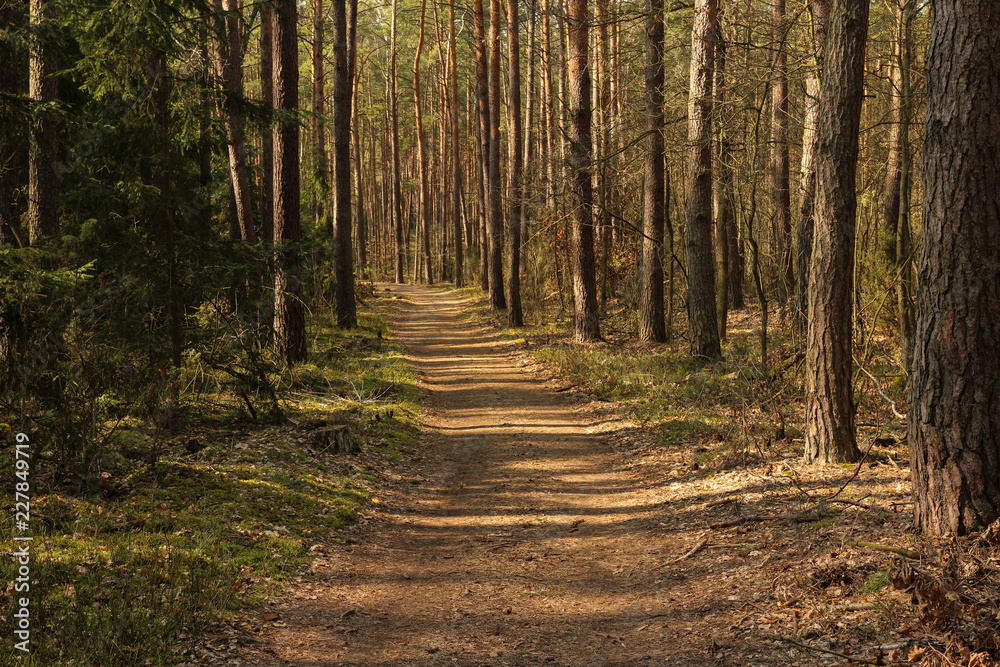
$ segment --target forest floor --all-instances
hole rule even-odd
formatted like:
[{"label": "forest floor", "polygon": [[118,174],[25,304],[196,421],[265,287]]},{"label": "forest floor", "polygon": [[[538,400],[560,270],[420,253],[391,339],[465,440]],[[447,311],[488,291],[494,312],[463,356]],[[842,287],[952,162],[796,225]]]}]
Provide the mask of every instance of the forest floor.
[{"label": "forest floor", "polygon": [[[525,351],[524,341],[507,341],[481,320],[468,318],[468,299],[454,290],[413,286],[382,285],[401,304],[395,333],[416,373],[425,422],[419,446],[384,472],[370,507],[342,544],[317,545],[310,569],[238,624],[240,637],[214,655],[215,664],[308,665],[765,665],[890,664],[948,651],[945,636],[919,622],[906,591],[893,588],[902,566],[912,581],[943,581],[934,574],[942,558],[920,561],[924,569],[907,571],[902,556],[858,543],[876,543],[924,557],[964,547],[925,541],[910,533],[909,475],[905,456],[894,443],[862,437],[866,458],[860,466],[804,466],[795,439],[736,455],[722,435],[663,446],[650,426],[634,419],[624,407],[557,377]],[[921,608],[928,622],[961,612],[962,603],[944,610],[942,598]],[[982,552],[979,582],[991,577],[993,557]]]}]

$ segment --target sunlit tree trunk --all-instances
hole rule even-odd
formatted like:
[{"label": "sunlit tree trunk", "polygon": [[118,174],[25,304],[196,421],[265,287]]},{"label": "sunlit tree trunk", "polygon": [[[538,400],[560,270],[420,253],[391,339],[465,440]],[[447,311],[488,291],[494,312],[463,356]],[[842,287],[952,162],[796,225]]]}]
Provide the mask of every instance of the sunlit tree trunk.
[{"label": "sunlit tree trunk", "polygon": [[733,201],[734,178],[732,165],[733,157],[732,144],[729,135],[729,122],[733,115],[727,105],[727,77],[726,62],[727,46],[721,26],[718,25],[715,55],[714,93],[716,114],[715,124],[717,145],[715,165],[716,176],[713,193],[718,262],[718,279],[716,303],[720,340],[726,340],[728,315],[731,253],[730,233],[737,233]]},{"label": "sunlit tree trunk", "polygon": [[772,35],[775,51],[772,81],[772,122],[771,131],[772,153],[771,158],[776,237],[778,242],[780,299],[784,302],[792,292],[794,285],[794,264],[792,252],[789,174],[788,117],[788,86],[786,32],[786,9],[785,0],[771,0],[772,16]]},{"label": "sunlit tree trunk", "polygon": [[463,237],[461,195],[462,171],[460,153],[458,87],[457,52],[455,25],[455,4],[453,0],[449,4],[449,63],[451,92],[450,99],[451,111],[450,115],[453,180],[452,195],[452,211],[454,230],[455,258],[455,287],[464,287],[464,256],[462,240]]},{"label": "sunlit tree trunk", "polygon": [[521,247],[521,220],[523,192],[523,146],[521,108],[519,34],[519,9],[517,0],[508,0],[507,10],[508,20],[508,161],[508,185],[509,189],[508,222],[510,269],[508,295],[508,321],[511,326],[519,327],[523,325],[521,298],[520,271]]},{"label": "sunlit tree trunk", "polygon": [[394,233],[395,255],[395,282],[400,284],[405,282],[404,270],[405,256],[405,251],[403,223],[403,203],[401,185],[401,171],[399,145],[398,103],[397,88],[397,47],[396,34],[397,0],[392,0],[392,14],[390,32],[390,67],[389,82],[391,135],[392,153],[392,216]]},{"label": "sunlit tree trunk", "polygon": [[349,55],[349,32],[347,20],[347,0],[331,0],[333,4],[333,52],[334,76],[333,83],[334,179],[335,189],[334,204],[336,288],[335,295],[338,325],[345,328],[354,328],[357,324],[354,282],[352,227],[351,174],[351,126],[353,87]]},{"label": "sunlit tree trunk", "polygon": [[480,286],[485,291],[490,291],[490,242],[491,238],[489,213],[490,203],[492,201],[490,175],[491,150],[490,145],[490,105],[489,82],[489,61],[486,44],[484,16],[484,12],[482,0],[473,0],[474,36],[476,80],[476,98],[479,159],[480,197]]},{"label": "sunlit tree trunk", "polygon": [[[261,162],[262,236],[265,243],[269,245],[274,239],[273,216],[274,161],[273,146],[273,120],[269,117],[262,133],[261,142]],[[273,111],[274,98],[273,93],[273,34],[274,9],[271,2],[264,2],[261,6],[260,49],[260,77],[262,102],[268,113]]]},{"label": "sunlit tree trunk", "polygon": [[501,174],[501,126],[500,117],[501,61],[500,38],[502,17],[500,0],[490,0],[490,22],[488,39],[490,56],[489,79],[489,199],[487,211],[487,235],[489,239],[489,259],[487,263],[489,272],[489,294],[492,307],[497,311],[506,308],[503,271],[503,222],[501,200],[502,189]]},{"label": "sunlit tree trunk", "polygon": [[810,279],[806,364],[806,414],[805,457],[808,462],[841,462],[857,460],[861,455],[856,444],[854,407],[852,391],[852,311],[856,200],[856,174],[859,128],[863,97],[864,70],[869,0],[834,0],[831,6],[825,54],[818,127],[816,223]]},{"label": "sunlit tree trunk", "polygon": [[430,226],[431,208],[429,188],[428,163],[426,141],[423,124],[420,71],[420,63],[424,43],[426,8],[426,0],[422,0],[419,23],[419,34],[413,69],[415,127],[417,138],[418,160],[418,214],[419,228],[422,238],[424,281],[430,285],[433,281],[430,245]]},{"label": "sunlit tree trunk", "polygon": [[325,124],[323,118],[325,111],[324,22],[324,11],[323,0],[312,0],[312,83],[311,87],[312,97],[312,106],[313,172],[314,176],[313,191],[313,210],[315,222],[320,229],[326,224],[325,199],[327,191],[327,151]]},{"label": "sunlit tree trunk", "polygon": [[[28,214],[29,242],[33,244],[44,237],[57,235],[59,231],[58,204],[59,200],[58,145],[55,115],[50,111],[35,108],[32,113],[29,131],[28,195]],[[58,82],[55,74],[58,68],[58,52],[52,41],[52,31],[58,17],[58,0],[29,0],[30,23],[34,32],[30,40],[28,95],[35,105],[54,102],[58,99]]]}]

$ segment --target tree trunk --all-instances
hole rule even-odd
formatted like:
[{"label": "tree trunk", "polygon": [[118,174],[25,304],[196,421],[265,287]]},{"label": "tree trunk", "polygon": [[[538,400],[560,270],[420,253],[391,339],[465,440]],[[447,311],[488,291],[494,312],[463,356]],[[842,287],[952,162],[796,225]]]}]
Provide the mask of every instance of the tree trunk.
[{"label": "tree trunk", "polygon": [[[34,108],[29,129],[28,208],[29,243],[34,244],[42,238],[59,234],[58,204],[59,200],[58,155],[58,141],[56,129],[56,119],[53,113]],[[56,74],[58,67],[58,51],[52,43],[52,33],[58,17],[58,0],[30,0],[29,7],[31,27],[35,33],[30,40],[29,63],[29,96],[34,106],[58,100],[58,81]]]},{"label": "tree trunk", "polygon": [[816,155],[818,144],[819,101],[823,54],[825,46],[826,27],[829,14],[829,0],[811,0],[810,6],[812,17],[813,47],[812,52],[814,64],[806,73],[805,86],[803,134],[800,186],[800,204],[796,258],[796,298],[793,318],[799,330],[805,330],[808,302],[809,268],[811,257],[814,228],[814,207],[816,191]]},{"label": "tree trunk", "polygon": [[911,445],[915,526],[927,535],[964,534],[987,527],[1000,516],[1000,327],[995,313],[1000,312],[1000,270],[996,250],[1000,245],[1000,196],[995,183],[997,148],[1000,143],[1000,59],[1000,14],[991,0],[936,0],[926,61],[927,103],[924,150],[924,230],[918,266],[917,316],[913,368],[910,384],[909,441]]},{"label": "tree trunk", "polygon": [[721,26],[718,26],[715,53],[714,94],[715,98],[717,150],[716,161],[716,177],[714,187],[714,207],[717,242],[717,253],[719,260],[717,294],[717,316],[720,341],[726,340],[729,301],[730,259],[731,244],[729,238],[730,230],[735,234],[736,226],[733,202],[733,184],[734,178],[732,165],[733,157],[732,145],[729,136],[729,121],[734,117],[726,103],[727,90],[726,71],[726,57],[727,47]]},{"label": "tree trunk", "polygon": [[422,240],[424,279],[425,283],[432,284],[433,280],[430,246],[430,219],[431,215],[426,140],[423,125],[420,73],[420,62],[423,49],[425,32],[426,0],[422,0],[419,24],[419,33],[414,62],[413,71],[415,127],[417,137],[418,161],[418,206],[419,230]]},{"label": "tree trunk", "polygon": [[450,121],[451,125],[451,142],[453,175],[452,200],[452,211],[454,230],[455,258],[455,287],[460,288],[464,286],[464,255],[462,241],[463,235],[462,222],[461,191],[462,175],[460,153],[458,87],[457,56],[457,50],[455,26],[455,1],[449,2],[449,61],[451,93],[449,102],[451,107]]},{"label": "tree trunk", "polygon": [[364,172],[361,149],[361,132],[357,101],[360,78],[360,71],[357,67],[357,8],[358,0],[350,0],[348,7],[347,28],[348,68],[352,83],[351,108],[352,137],[354,160],[354,176],[356,209],[358,275],[363,281],[369,274],[368,242],[369,242],[368,216],[366,208],[363,176]]},{"label": "tree trunk", "polygon": [[568,0],[568,60],[567,67],[570,126],[569,131],[569,164],[573,178],[571,190],[573,245],[573,287],[575,315],[575,339],[580,342],[600,339],[595,268],[593,221],[593,191],[591,170],[592,154],[591,125],[591,79],[588,65],[589,23],[587,0]]},{"label": "tree trunk", "polygon": [[915,327],[915,317],[912,296],[912,248],[909,216],[912,185],[912,160],[909,137],[912,108],[910,73],[912,65],[912,26],[913,0],[906,0],[899,9],[899,38],[900,102],[899,106],[900,164],[899,202],[895,233],[896,246],[894,254],[899,270],[897,285],[897,312],[900,330],[901,365],[905,373],[910,371],[913,352],[913,335]]},{"label": "tree trunk", "polygon": [[663,0],[649,0],[647,7],[646,28],[646,58],[645,81],[646,115],[646,148],[644,174],[644,195],[641,275],[640,280],[640,311],[639,338],[644,341],[665,342],[667,338],[664,311],[664,290],[663,251],[665,204],[665,167],[663,126],[664,122],[663,103],[664,66],[663,61],[664,35]]},{"label": "tree trunk", "polygon": [[501,140],[500,105],[501,67],[500,35],[501,29],[501,9],[500,0],[490,0],[489,50],[490,54],[489,93],[489,203],[487,211],[487,234],[489,238],[489,292],[491,305],[496,311],[506,308],[503,271],[503,224],[501,200],[502,189],[500,156]]},{"label": "tree trunk", "polygon": [[688,161],[687,242],[689,294],[688,303],[692,355],[714,359],[722,359],[715,299],[715,258],[712,243],[712,131],[711,127],[714,59],[714,48],[718,10],[717,0],[696,0],[693,30],[688,116],[689,138]]},{"label": "tree trunk", "polygon": [[352,229],[351,174],[351,126],[353,87],[349,55],[349,32],[347,20],[347,0],[333,0],[333,56],[334,72],[333,87],[334,171],[335,195],[334,199],[336,298],[338,326],[353,329],[357,324],[354,282]]},{"label": "tree trunk", "polygon": [[523,327],[523,318],[521,300],[520,271],[521,247],[521,220],[523,197],[523,145],[521,107],[519,37],[519,9],[517,0],[508,0],[507,10],[508,22],[508,148],[509,155],[508,168],[509,177],[508,232],[510,242],[510,266],[508,302],[508,321],[511,327]]},{"label": "tree trunk", "polygon": [[[306,346],[304,311],[302,303],[302,271],[298,252],[286,244],[297,244],[300,239],[299,125],[297,120],[286,115],[274,127],[274,231],[276,252],[275,289],[275,339],[278,355],[289,366],[306,358]],[[297,8],[295,0],[276,0],[273,33],[274,66],[273,79],[275,106],[279,112],[290,112],[298,108],[298,94],[299,72],[298,67]]]},{"label": "tree trunk", "polygon": [[775,212],[775,229],[778,242],[780,301],[786,301],[794,288],[794,263],[791,248],[791,223],[789,182],[788,111],[788,87],[786,33],[786,11],[785,0],[771,0],[773,40],[775,51],[772,91],[772,175]]},{"label": "tree trunk", "polygon": [[[20,247],[20,228],[17,197],[18,151],[16,137],[11,126],[0,127],[0,249],[15,247]],[[0,39],[0,94],[12,97],[17,94],[18,75],[15,57],[16,49],[13,33],[16,26],[17,17],[13,5],[5,3],[0,8],[0,30],[7,31],[8,37]],[[4,334],[5,329],[0,323],[0,348],[9,341]],[[10,357],[0,350],[0,360]],[[0,314],[0,322],[4,318]]]},{"label": "tree trunk", "polygon": [[863,100],[864,69],[869,0],[834,0],[831,7],[824,59],[825,65],[820,98],[815,236],[810,274],[808,324],[806,356],[806,412],[805,457],[808,462],[851,462],[861,457],[855,439],[855,419],[852,389],[852,310],[856,199],[856,171],[860,117]]},{"label": "tree trunk", "polygon": [[403,204],[401,186],[401,172],[399,146],[398,102],[397,87],[397,51],[396,34],[397,0],[392,0],[392,14],[390,32],[390,72],[389,76],[390,94],[390,109],[392,140],[392,212],[395,246],[395,283],[400,284],[405,282],[404,270],[405,256],[403,221]]},{"label": "tree trunk", "polygon": [[490,110],[489,61],[486,44],[484,16],[482,0],[473,0],[474,36],[476,67],[476,90],[477,122],[481,190],[480,195],[480,284],[483,291],[490,292],[490,243],[491,237],[489,211],[492,200],[490,176],[491,149],[490,144]]},{"label": "tree trunk", "polygon": [[325,124],[323,118],[325,106],[324,37],[324,15],[323,0],[313,0],[312,15],[312,80],[311,91],[313,155],[313,171],[314,175],[313,192],[313,204],[314,220],[319,230],[326,227],[325,201],[327,190],[327,164]]},{"label": "tree trunk", "polygon": [[[273,117],[269,116],[261,136],[261,161],[262,165],[261,184],[262,212],[262,236],[266,245],[274,241],[273,217],[274,213],[273,198],[274,178],[273,125]],[[274,104],[273,85],[273,33],[274,8],[272,2],[264,2],[261,7],[260,50],[260,76],[262,101],[268,113],[272,113]]]}]

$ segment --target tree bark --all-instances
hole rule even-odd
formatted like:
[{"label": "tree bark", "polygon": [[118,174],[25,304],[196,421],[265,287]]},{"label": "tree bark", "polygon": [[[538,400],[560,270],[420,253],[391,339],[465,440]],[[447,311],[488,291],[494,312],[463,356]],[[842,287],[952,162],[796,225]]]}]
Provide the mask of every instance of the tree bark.
[{"label": "tree bark", "polygon": [[715,300],[715,259],[712,243],[712,131],[711,127],[715,36],[718,13],[717,0],[696,0],[693,30],[688,117],[689,138],[688,161],[687,244],[689,294],[688,305],[692,355],[714,359],[722,358]]},{"label": "tree bark", "polygon": [[313,0],[312,13],[312,79],[311,92],[313,155],[313,206],[314,220],[318,229],[323,229],[328,224],[326,220],[325,201],[327,190],[327,149],[325,125],[323,118],[325,111],[324,34],[324,13],[323,0]]},{"label": "tree bark", "polygon": [[523,327],[520,278],[521,241],[521,225],[523,197],[523,148],[520,79],[519,27],[519,9],[517,0],[508,0],[507,10],[508,20],[508,173],[509,202],[508,207],[508,224],[510,267],[508,289],[508,323],[514,327]]},{"label": "tree bark", "polygon": [[[55,116],[52,112],[34,108],[29,131],[28,200],[29,243],[33,244],[45,237],[57,235],[59,231],[58,205],[59,199],[58,160],[58,142]],[[34,33],[30,39],[29,62],[29,97],[34,105],[56,102],[58,98],[58,81],[56,74],[58,67],[58,52],[52,41],[52,34],[58,15],[58,0],[29,0],[30,24]]]},{"label": "tree bark", "polygon": [[815,236],[810,274],[808,324],[806,356],[806,414],[805,457],[808,462],[851,462],[861,457],[855,439],[855,419],[852,389],[852,310],[856,199],[856,171],[860,117],[863,100],[864,69],[869,0],[834,0],[831,7],[824,59],[825,67],[820,98]]},{"label": "tree bark", "polygon": [[397,47],[396,34],[397,0],[392,0],[392,14],[390,32],[390,72],[389,76],[390,96],[390,117],[392,137],[392,209],[395,249],[395,283],[400,284],[405,282],[404,270],[405,256],[405,251],[403,227],[403,204],[401,186],[401,172],[399,146],[398,102],[397,87]]},{"label": "tree bark", "polygon": [[[349,75],[352,81],[351,112],[353,152],[354,156],[354,176],[356,209],[358,275],[363,281],[369,274],[368,241],[369,243],[368,214],[365,203],[365,190],[363,178],[364,170],[361,148],[362,140],[357,98],[361,75],[357,65],[357,20],[358,0],[350,0],[347,10],[348,35],[347,39]],[[374,164],[374,152],[371,160]]]},{"label": "tree bark", "polygon": [[460,154],[457,56],[455,24],[455,0],[449,2],[449,61],[451,93],[449,102],[451,107],[450,121],[451,125],[451,142],[453,175],[452,200],[452,217],[454,228],[455,258],[455,285],[458,289],[464,286],[464,255],[462,241],[463,237],[461,195],[462,172]]},{"label": "tree bark", "polygon": [[415,127],[417,136],[418,160],[418,187],[419,225],[422,238],[424,281],[428,284],[433,284],[433,277],[430,246],[430,231],[431,205],[430,201],[426,139],[423,126],[420,74],[420,62],[423,49],[425,32],[426,0],[422,0],[419,24],[419,34],[413,69]]},{"label": "tree bark", "polygon": [[[262,165],[261,184],[262,212],[262,236],[266,245],[274,241],[274,212],[273,199],[274,177],[273,126],[273,117],[269,115],[261,136],[261,161]],[[273,113],[274,106],[273,83],[273,34],[274,8],[272,2],[264,2],[261,7],[260,50],[260,76],[262,101],[268,114]]]},{"label": "tree bark", "polygon": [[351,174],[351,127],[353,84],[349,55],[349,32],[347,20],[347,0],[333,0],[333,53],[334,59],[333,103],[335,192],[334,203],[336,290],[335,294],[338,324],[342,328],[354,328],[357,324],[354,282],[352,227]]},{"label": "tree bark", "polygon": [[726,55],[727,47],[721,25],[717,29],[714,77],[716,119],[715,124],[717,144],[716,164],[716,175],[713,193],[718,262],[717,315],[720,341],[726,340],[728,315],[731,250],[729,234],[736,231],[736,226],[733,202],[733,152],[729,134],[729,121],[733,115],[727,105]]},{"label": "tree bark", "polygon": [[1000,14],[991,0],[936,0],[926,61],[927,103],[923,166],[924,179],[923,232],[918,269],[917,313],[913,370],[910,383],[909,441],[912,447],[914,516],[917,529],[928,535],[963,534],[982,529],[1000,517],[1000,322],[995,314],[1000,311],[1000,194],[996,187],[996,163],[1000,137]]},{"label": "tree bark", "polygon": [[[17,141],[10,125],[0,128],[0,249],[20,246],[20,227],[17,196],[18,154]],[[0,40],[0,95],[16,96],[18,88],[18,75],[15,57],[16,49],[13,32],[16,27],[17,16],[13,5],[6,3],[0,6],[0,30],[6,31],[9,36]],[[0,315],[0,347],[4,346],[6,339],[2,322],[4,316]],[[0,350],[0,360],[10,357]]]},{"label": "tree bark", "polygon": [[501,9],[500,0],[490,0],[490,23],[488,36],[490,56],[489,87],[489,203],[487,211],[487,234],[489,238],[489,294],[492,308],[500,311],[506,307],[503,270],[503,222],[501,200],[502,189],[500,155],[501,139],[500,106],[501,68],[500,34],[501,30]]},{"label": "tree bark", "polygon": [[646,105],[646,148],[644,172],[644,193],[642,249],[642,261],[640,281],[640,311],[639,338],[644,341],[665,342],[667,338],[664,311],[664,286],[663,251],[665,204],[665,165],[663,127],[664,123],[663,104],[664,66],[663,62],[664,34],[663,0],[649,0],[647,4],[645,89]]},{"label": "tree bark", "polygon": [[772,90],[772,176],[775,213],[775,230],[778,243],[780,300],[785,301],[794,290],[794,263],[791,248],[791,223],[789,182],[788,111],[788,87],[786,33],[786,11],[785,0],[771,0],[773,40],[775,51]]},{"label": "tree bark", "polygon": [[568,0],[568,51],[567,76],[570,125],[569,132],[569,166],[572,172],[571,200],[572,208],[574,305],[575,313],[575,340],[580,341],[600,340],[595,267],[593,220],[592,150],[591,127],[591,78],[588,64],[589,24],[587,0]]},{"label": "tree bark", "polygon": [[805,330],[808,307],[809,268],[811,257],[814,228],[814,209],[816,190],[816,154],[818,146],[818,128],[820,85],[827,24],[830,9],[829,0],[811,0],[812,47],[813,65],[806,73],[805,87],[802,155],[800,177],[800,202],[796,256],[796,299],[793,313],[794,321],[800,330]]},{"label": "tree bark", "polygon": [[299,124],[290,112],[298,108],[298,92],[299,74],[298,67],[297,8],[295,0],[276,0],[273,33],[274,68],[273,73],[275,109],[282,114],[274,128],[274,229],[276,254],[275,287],[275,339],[278,355],[288,365],[294,364],[306,358],[305,322],[302,301],[301,263],[298,251],[288,245],[297,243],[300,239]]},{"label": "tree bark", "polygon": [[481,229],[480,238],[480,286],[487,293],[490,289],[490,238],[491,240],[489,212],[491,200],[490,163],[491,159],[490,136],[489,60],[486,45],[483,0],[473,0],[474,40],[476,67],[476,95],[478,143],[479,152],[480,204],[479,212]]}]

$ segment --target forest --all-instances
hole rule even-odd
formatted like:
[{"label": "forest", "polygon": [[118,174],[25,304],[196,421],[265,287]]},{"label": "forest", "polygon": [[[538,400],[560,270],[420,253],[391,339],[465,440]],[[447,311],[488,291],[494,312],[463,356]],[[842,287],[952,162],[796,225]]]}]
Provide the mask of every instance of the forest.
[{"label": "forest", "polygon": [[0,417],[10,555],[1,563],[2,665],[358,664],[641,665],[1000,664],[1000,60],[1000,7],[990,0],[487,0],[0,0]]}]

